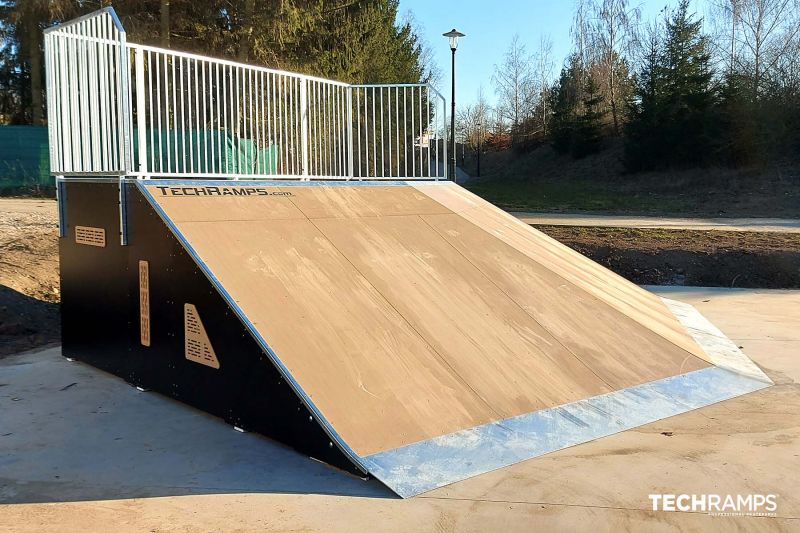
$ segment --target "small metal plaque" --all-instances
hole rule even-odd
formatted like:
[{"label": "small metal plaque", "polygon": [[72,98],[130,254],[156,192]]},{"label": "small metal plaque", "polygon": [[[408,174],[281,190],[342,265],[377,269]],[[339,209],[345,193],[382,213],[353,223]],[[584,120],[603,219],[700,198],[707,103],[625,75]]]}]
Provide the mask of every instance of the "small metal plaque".
[{"label": "small metal plaque", "polygon": [[196,308],[193,304],[185,303],[184,308],[185,342],[185,355],[186,359],[217,369],[220,367],[219,363]]},{"label": "small metal plaque", "polygon": [[78,244],[100,247],[106,247],[106,237],[104,228],[81,226],[75,226],[75,242]]},{"label": "small metal plaque", "polygon": [[150,299],[149,276],[149,262],[141,260],[139,262],[139,287],[140,309],[140,341],[143,346],[149,347],[151,342],[150,335]]}]

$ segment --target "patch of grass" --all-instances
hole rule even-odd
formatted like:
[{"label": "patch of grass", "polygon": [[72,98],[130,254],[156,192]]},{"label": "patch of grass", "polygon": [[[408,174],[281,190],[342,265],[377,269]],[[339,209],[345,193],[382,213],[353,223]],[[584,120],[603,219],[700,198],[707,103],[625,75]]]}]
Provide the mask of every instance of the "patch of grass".
[{"label": "patch of grass", "polygon": [[[509,151],[484,154],[481,162],[482,178],[467,182],[466,188],[504,209],[552,212],[592,212],[626,214],[714,217],[775,217],[800,218],[800,163],[785,162],[768,168],[733,169],[729,168],[701,168],[633,174],[625,174],[621,161],[623,147],[620,140],[610,140],[603,151],[579,160],[557,154],[548,146],[542,146],[526,154],[519,154]],[[468,157],[463,167],[468,171],[475,171],[475,160]]]},{"label": "patch of grass", "polygon": [[576,180],[560,182],[521,180],[494,180],[489,179],[470,182],[465,186],[471,191],[503,209],[556,212],[584,211],[625,213],[630,212],[648,213],[675,212],[685,212],[691,210],[688,199],[680,196],[670,197],[654,194],[632,192],[613,185]]}]

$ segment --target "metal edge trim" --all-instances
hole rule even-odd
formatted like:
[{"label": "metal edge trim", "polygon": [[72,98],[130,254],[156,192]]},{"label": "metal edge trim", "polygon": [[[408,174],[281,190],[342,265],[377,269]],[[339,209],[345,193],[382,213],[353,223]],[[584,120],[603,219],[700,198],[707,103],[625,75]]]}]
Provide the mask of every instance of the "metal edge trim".
[{"label": "metal edge trim", "polygon": [[772,380],[731,340],[692,305],[667,298],[660,297],[666,306],[693,339],[709,357],[711,363],[717,366],[728,370],[773,385]]},{"label": "metal edge trim", "polygon": [[401,497],[410,497],[461,480],[572,446],[583,443],[768,387],[767,383],[718,367],[709,367],[695,371],[635,386],[571,403],[493,422],[364,457],[365,463],[371,473]]}]

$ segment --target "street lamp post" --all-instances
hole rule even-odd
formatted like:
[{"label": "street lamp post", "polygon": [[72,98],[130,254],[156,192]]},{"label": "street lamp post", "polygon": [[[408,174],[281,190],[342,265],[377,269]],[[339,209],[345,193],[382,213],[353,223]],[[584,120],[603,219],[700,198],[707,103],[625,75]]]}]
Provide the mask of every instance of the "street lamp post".
[{"label": "street lamp post", "polygon": [[477,158],[477,162],[476,177],[480,177],[481,173],[480,169],[481,157],[482,144],[483,138],[482,123],[479,122],[477,125],[478,127],[478,143]]},{"label": "street lamp post", "polygon": [[455,128],[455,56],[459,38],[466,35],[460,32],[458,32],[455,28],[450,31],[442,34],[449,39],[450,48],[452,53],[452,76],[451,99],[451,139],[452,147],[450,161],[450,175],[452,180],[456,182],[456,151]]}]

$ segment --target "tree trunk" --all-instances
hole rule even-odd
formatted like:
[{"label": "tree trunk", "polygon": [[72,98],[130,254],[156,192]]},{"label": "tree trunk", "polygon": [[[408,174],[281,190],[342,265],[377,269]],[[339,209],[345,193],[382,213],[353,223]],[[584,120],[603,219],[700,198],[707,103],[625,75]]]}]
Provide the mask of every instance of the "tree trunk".
[{"label": "tree trunk", "polygon": [[242,30],[239,42],[238,59],[240,62],[244,62],[248,61],[251,49],[251,42],[253,30],[252,18],[255,10],[255,0],[244,0],[243,12],[241,17],[242,23]]},{"label": "tree trunk", "polygon": [[161,0],[160,7],[160,34],[162,47],[166,48],[170,48],[170,0]]},{"label": "tree trunk", "polygon": [[32,124],[37,125],[44,125],[43,106],[42,77],[42,63],[41,34],[39,30],[38,25],[34,17],[28,17],[27,28],[28,36],[30,40],[29,53],[29,59],[31,86],[31,110]]}]

